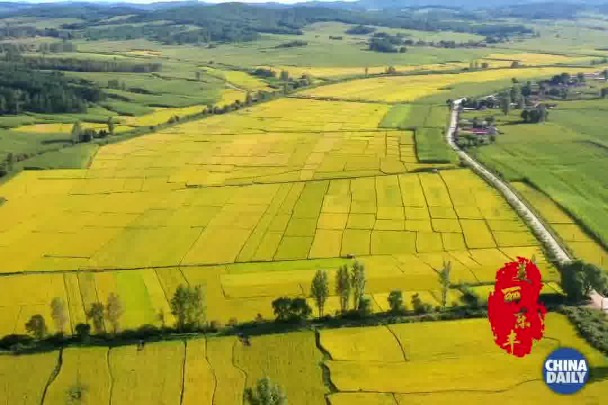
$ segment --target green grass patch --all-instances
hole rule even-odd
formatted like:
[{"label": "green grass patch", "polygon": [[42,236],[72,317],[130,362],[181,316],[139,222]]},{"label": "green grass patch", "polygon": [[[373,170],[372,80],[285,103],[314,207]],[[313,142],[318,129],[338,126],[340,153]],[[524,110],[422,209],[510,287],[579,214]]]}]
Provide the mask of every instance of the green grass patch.
[{"label": "green grass patch", "polygon": [[96,144],[79,144],[74,146],[61,149],[57,151],[49,152],[42,154],[18,163],[15,167],[20,168],[49,169],[76,169],[87,168],[100,146]]},{"label": "green grass patch", "polygon": [[429,127],[445,128],[448,120],[449,110],[446,106],[426,104],[397,104],[391,108],[382,120],[378,127],[385,128],[396,128],[403,129]]},{"label": "green grass patch", "polygon": [[393,106],[383,118],[379,125],[380,128],[403,128],[407,127],[412,105],[406,104],[398,104]]},{"label": "green grass patch", "polygon": [[569,213],[579,223],[599,240],[604,246],[608,246],[608,179],[605,175],[608,170],[608,149],[604,146],[608,141],[603,125],[603,113],[596,108],[606,103],[598,99],[597,103],[575,101],[571,108],[563,108],[570,102],[560,102],[559,108],[549,112],[549,122],[542,124],[512,124],[499,126],[501,134],[497,136],[496,143],[479,148],[475,153],[481,161],[510,181],[527,181],[546,194]]},{"label": "green grass patch", "polygon": [[456,155],[447,144],[444,138],[444,130],[441,128],[418,128],[415,132],[416,149],[418,160],[425,163],[448,163],[456,161]]},{"label": "green grass patch", "polygon": [[36,120],[36,118],[28,115],[18,115],[14,116],[0,116],[0,128],[10,128],[17,127],[25,125],[29,125],[37,123],[40,120]]},{"label": "green grass patch", "polygon": [[131,102],[113,99],[113,100],[102,102],[101,105],[106,108],[120,115],[129,116],[135,116],[144,115],[150,113],[154,111],[152,108],[142,105]]}]

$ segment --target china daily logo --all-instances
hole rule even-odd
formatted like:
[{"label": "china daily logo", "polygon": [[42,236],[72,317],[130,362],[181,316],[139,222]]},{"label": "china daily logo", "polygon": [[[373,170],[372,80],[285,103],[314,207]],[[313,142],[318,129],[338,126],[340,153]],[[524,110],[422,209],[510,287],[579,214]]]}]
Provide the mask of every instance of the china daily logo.
[{"label": "china daily logo", "polygon": [[548,356],[544,363],[544,380],[548,387],[555,392],[561,394],[573,394],[579,391],[585,386],[589,379],[589,363],[582,353],[574,349],[568,348],[562,348],[554,351]]}]

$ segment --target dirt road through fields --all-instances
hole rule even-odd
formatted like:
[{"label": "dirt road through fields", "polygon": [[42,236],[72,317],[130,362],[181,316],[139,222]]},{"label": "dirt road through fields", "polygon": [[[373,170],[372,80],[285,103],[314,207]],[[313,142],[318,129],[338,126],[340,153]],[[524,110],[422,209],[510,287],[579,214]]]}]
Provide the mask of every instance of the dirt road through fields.
[{"label": "dirt road through fields", "polygon": [[[526,222],[531,227],[533,231],[545,245],[558,261],[566,263],[572,261],[571,257],[538,217],[506,183],[491,172],[483,165],[468,154],[459,148],[454,139],[454,135],[458,125],[459,107],[463,99],[453,100],[453,102],[449,126],[446,132],[446,141],[462,160],[487,181],[491,183],[497,190],[501,192],[518,213]],[[590,298],[594,307],[608,311],[608,300],[595,291],[592,291]]]}]

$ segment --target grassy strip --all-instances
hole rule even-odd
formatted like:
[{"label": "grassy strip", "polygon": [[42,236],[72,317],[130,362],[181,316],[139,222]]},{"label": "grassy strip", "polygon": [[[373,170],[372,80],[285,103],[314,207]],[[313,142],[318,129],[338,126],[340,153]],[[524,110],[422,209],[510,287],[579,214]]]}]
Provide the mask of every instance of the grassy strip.
[{"label": "grassy strip", "polygon": [[445,141],[442,128],[429,128],[423,127],[415,130],[416,152],[419,161],[425,163],[453,163],[458,161],[457,156],[454,151],[452,151]]},{"label": "grassy strip", "polygon": [[413,106],[408,104],[398,104],[394,105],[384,117],[378,126],[381,128],[394,128],[403,129],[409,124],[409,120]]},{"label": "grassy strip", "polygon": [[122,116],[134,116],[145,115],[153,112],[155,110],[149,107],[131,102],[119,100],[110,100],[99,103],[100,105],[109,110],[113,111],[118,114]]},{"label": "grassy strip", "polygon": [[99,148],[99,145],[92,143],[79,144],[72,147],[68,147],[55,151],[50,152],[39,155],[15,165],[16,169],[33,170],[58,169],[78,169],[88,167]]}]

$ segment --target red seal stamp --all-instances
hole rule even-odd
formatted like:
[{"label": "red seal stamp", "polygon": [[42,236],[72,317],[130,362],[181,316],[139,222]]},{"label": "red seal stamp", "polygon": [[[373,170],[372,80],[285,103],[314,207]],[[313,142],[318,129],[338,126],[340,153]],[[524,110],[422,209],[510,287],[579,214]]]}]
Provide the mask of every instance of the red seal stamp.
[{"label": "red seal stamp", "polygon": [[519,357],[523,357],[531,352],[534,340],[541,340],[545,330],[544,319],[547,310],[539,301],[542,284],[541,272],[534,262],[518,256],[517,261],[508,263],[497,272],[494,290],[490,295],[488,301],[488,315],[496,344],[508,353]]}]

